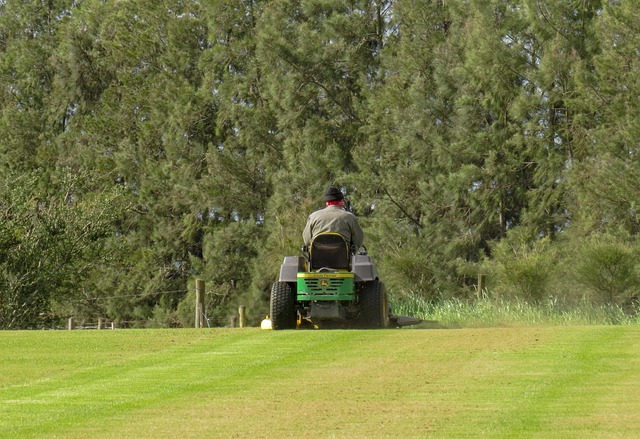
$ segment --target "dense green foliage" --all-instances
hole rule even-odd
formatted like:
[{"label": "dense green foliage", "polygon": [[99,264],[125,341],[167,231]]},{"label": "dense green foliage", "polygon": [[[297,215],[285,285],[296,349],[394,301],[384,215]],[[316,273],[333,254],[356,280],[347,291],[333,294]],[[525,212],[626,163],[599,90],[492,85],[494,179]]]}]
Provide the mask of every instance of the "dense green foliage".
[{"label": "dense green foliage", "polygon": [[254,321],[266,312],[269,289],[284,254],[298,254],[306,215],[321,205],[321,193],[330,182],[345,186],[366,233],[366,246],[375,259],[392,296],[415,295],[433,303],[476,297],[477,274],[488,274],[488,296],[540,303],[552,298],[567,303],[611,304],[633,313],[640,294],[639,194],[640,84],[640,14],[632,1],[468,0],[182,0],[105,2],[98,0],[0,1],[0,328],[42,327],[69,316],[180,326],[193,325],[194,278],[207,281],[207,316],[211,325],[224,325],[240,303]]}]

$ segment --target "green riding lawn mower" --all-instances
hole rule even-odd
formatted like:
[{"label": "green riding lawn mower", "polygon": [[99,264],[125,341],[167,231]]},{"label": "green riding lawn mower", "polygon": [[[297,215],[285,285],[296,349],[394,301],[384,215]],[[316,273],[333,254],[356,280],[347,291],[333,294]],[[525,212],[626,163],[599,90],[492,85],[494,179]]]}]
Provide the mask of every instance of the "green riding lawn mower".
[{"label": "green riding lawn mower", "polygon": [[395,315],[391,312],[384,284],[379,279],[378,272],[371,259],[366,253],[355,254],[343,237],[336,233],[323,233],[314,238],[309,248],[303,248],[303,256],[286,256],[280,269],[279,280],[272,285],[270,304],[270,325],[272,329],[319,328],[343,328],[378,329],[410,325],[420,323],[420,319]]}]

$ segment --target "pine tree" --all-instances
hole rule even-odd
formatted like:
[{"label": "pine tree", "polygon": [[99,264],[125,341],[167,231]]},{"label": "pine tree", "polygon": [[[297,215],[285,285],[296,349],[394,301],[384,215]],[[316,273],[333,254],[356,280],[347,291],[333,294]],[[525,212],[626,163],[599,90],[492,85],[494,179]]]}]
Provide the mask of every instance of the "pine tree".
[{"label": "pine tree", "polygon": [[542,3],[535,1],[525,1],[522,10],[526,21],[529,40],[525,48],[530,56],[530,67],[526,75],[528,83],[527,92],[523,97],[524,105],[528,108],[525,129],[527,146],[533,166],[533,180],[535,187],[530,192],[529,207],[523,220],[537,233],[553,237],[556,232],[566,229],[571,219],[571,194],[567,189],[567,172],[586,158],[585,135],[580,123],[588,118],[581,103],[577,87],[577,75],[583,66],[589,66],[597,45],[593,32],[593,22],[600,5],[601,1],[589,1],[577,3]]},{"label": "pine tree", "polygon": [[274,117],[266,102],[262,76],[264,67],[256,61],[256,26],[260,19],[265,2],[252,0],[242,1],[220,0],[213,3],[207,13],[210,47],[202,53],[199,64],[204,74],[203,81],[198,93],[210,100],[215,112],[215,133],[208,141],[208,151],[206,157],[206,171],[201,182],[208,209],[208,221],[203,239],[204,245],[201,272],[213,294],[208,311],[215,324],[228,324],[228,314],[235,313],[239,304],[252,306],[248,292],[251,282],[251,271],[257,252],[263,241],[267,201],[271,193],[271,176],[278,168],[281,158],[281,148]]},{"label": "pine tree", "polygon": [[260,20],[257,38],[257,60],[263,67],[264,98],[275,118],[275,136],[280,139],[281,157],[270,177],[273,193],[269,200],[265,218],[268,236],[254,273],[254,295],[267,299],[270,286],[277,274],[277,268],[284,254],[298,254],[302,241],[301,235],[308,213],[322,207],[322,195],[329,183],[346,184],[350,175],[360,165],[353,160],[353,148],[358,144],[364,122],[364,91],[375,79],[385,28],[385,17],[390,1],[350,0],[321,1],[316,0],[278,0],[269,2]]},{"label": "pine tree", "polygon": [[45,168],[56,152],[55,137],[65,128],[62,120],[51,108],[50,95],[55,75],[49,61],[58,43],[58,28],[68,19],[74,2],[67,0],[57,0],[45,2],[1,2],[0,7],[0,162],[3,168],[0,172],[7,168],[14,170],[30,170],[39,167]]},{"label": "pine tree", "polygon": [[82,4],[64,29],[66,39],[57,52],[56,63],[59,74],[55,86],[59,103],[66,112],[66,129],[59,140],[67,168],[91,170],[102,187],[123,186],[134,201],[134,207],[119,227],[119,234],[113,237],[113,246],[123,249],[120,265],[96,273],[92,282],[96,296],[116,297],[104,310],[111,318],[128,319],[150,319],[159,307],[170,311],[160,313],[171,323],[171,312],[185,294],[191,273],[191,257],[202,258],[202,231],[208,218],[206,197],[199,184],[206,170],[207,144],[215,131],[210,101],[197,95],[202,76],[198,63],[201,52],[207,46],[207,29],[197,2],[125,2],[105,4],[91,1]]},{"label": "pine tree", "polygon": [[636,97],[640,91],[640,82],[637,73],[640,61],[636,50],[640,41],[638,34],[640,15],[632,1],[606,2],[597,18],[595,30],[600,51],[591,62],[583,66],[580,89],[586,110],[580,126],[586,131],[583,147],[588,158],[575,166],[571,175],[576,194],[575,217],[581,233],[588,234],[607,231],[615,233],[620,230],[631,235],[637,235],[640,231],[640,218],[638,214],[640,181],[637,170],[640,165],[636,152],[637,140],[640,136],[640,105]]},{"label": "pine tree", "polygon": [[460,56],[450,42],[451,35],[455,30],[449,10],[440,2],[404,1],[395,4],[390,17],[388,36],[381,54],[382,62],[380,78],[367,94],[368,116],[365,135],[355,151],[356,160],[362,164],[357,183],[367,201],[359,205],[359,210],[369,214],[365,224],[371,253],[375,256],[380,255],[378,262],[386,282],[392,289],[419,291],[435,295],[441,286],[437,280],[445,270],[446,260],[436,255],[442,250],[440,246],[452,235],[445,230],[452,225],[442,219],[454,201],[445,199],[443,180],[447,178],[447,160],[438,158],[438,150],[445,150],[449,143],[452,105],[456,87],[450,73]]}]

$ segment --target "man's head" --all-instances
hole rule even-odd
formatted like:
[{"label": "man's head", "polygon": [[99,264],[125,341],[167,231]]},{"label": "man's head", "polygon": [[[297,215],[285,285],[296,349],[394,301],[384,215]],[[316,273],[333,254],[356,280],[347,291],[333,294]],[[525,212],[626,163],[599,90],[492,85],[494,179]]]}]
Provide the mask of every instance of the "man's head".
[{"label": "man's head", "polygon": [[339,205],[344,207],[345,202],[344,201],[344,195],[337,186],[331,186],[325,191],[324,198],[327,205]]}]

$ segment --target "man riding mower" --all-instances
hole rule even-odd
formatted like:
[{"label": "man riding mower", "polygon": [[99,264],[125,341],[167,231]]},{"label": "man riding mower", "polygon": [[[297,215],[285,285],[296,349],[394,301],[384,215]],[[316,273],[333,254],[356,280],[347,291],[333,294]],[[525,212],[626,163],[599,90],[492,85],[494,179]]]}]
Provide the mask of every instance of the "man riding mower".
[{"label": "man riding mower", "polygon": [[271,325],[273,329],[291,329],[304,326],[372,329],[389,327],[391,323],[387,295],[384,285],[379,279],[377,270],[367,252],[356,252],[363,242],[363,233],[354,215],[345,210],[344,194],[332,185],[325,193],[326,208],[310,214],[303,235],[305,243],[302,256],[286,256],[280,270],[279,279],[272,286],[270,304]]}]

